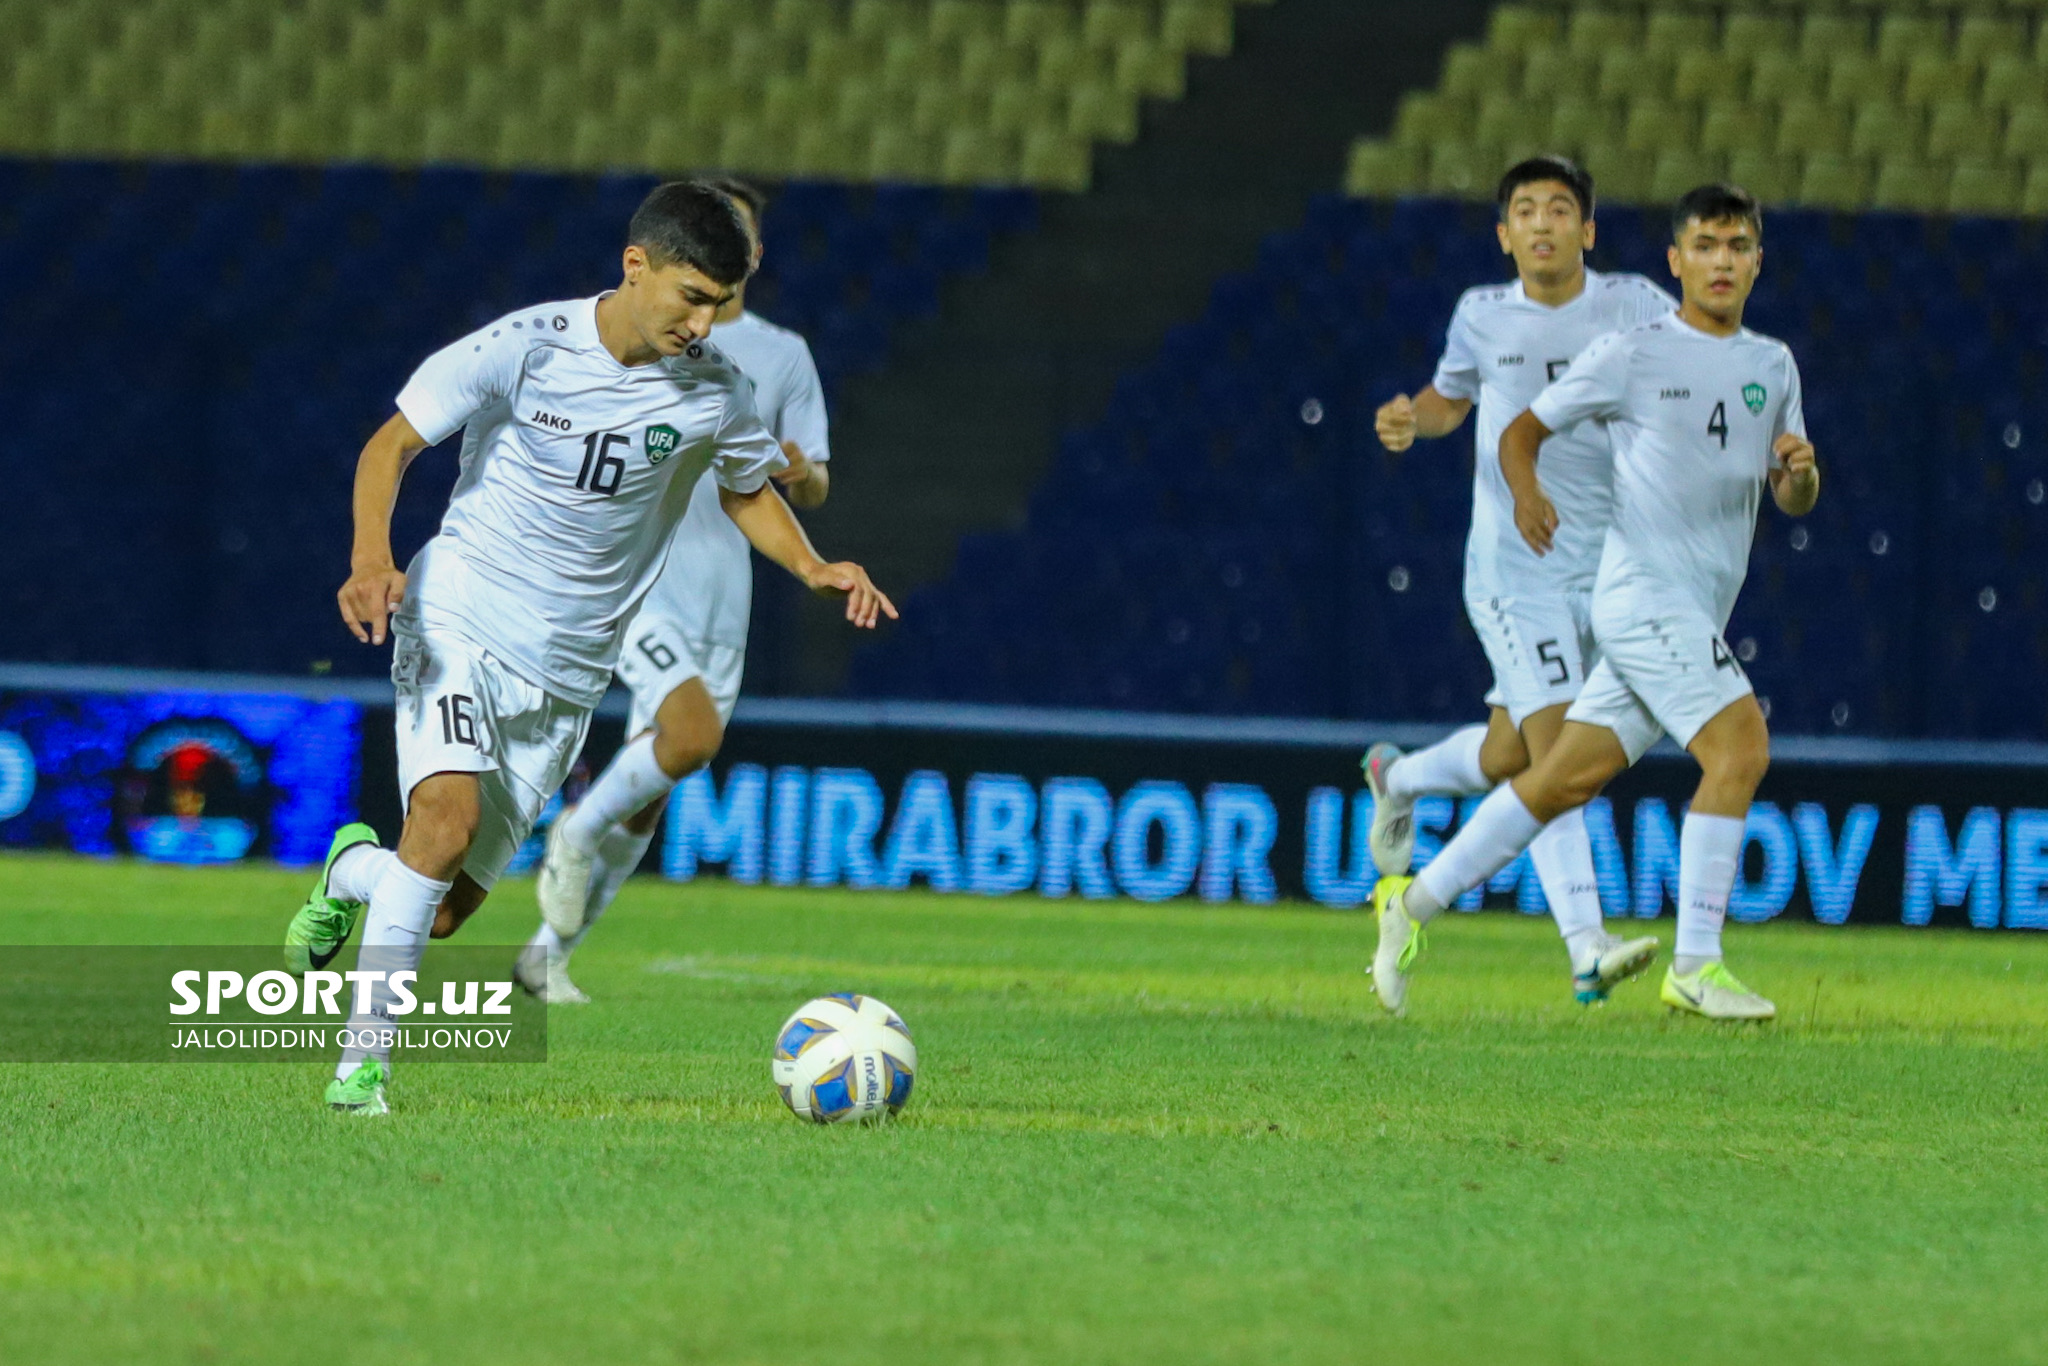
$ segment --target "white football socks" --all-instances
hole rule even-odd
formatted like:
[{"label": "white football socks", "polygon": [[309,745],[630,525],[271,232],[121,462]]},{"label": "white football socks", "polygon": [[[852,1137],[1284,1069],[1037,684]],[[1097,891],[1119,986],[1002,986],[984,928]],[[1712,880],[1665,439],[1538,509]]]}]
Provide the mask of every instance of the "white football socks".
[{"label": "white football socks", "polygon": [[[432,879],[411,869],[395,856],[391,856],[370,896],[364,916],[362,945],[357,964],[357,971],[416,971],[423,957],[437,909],[453,882]],[[397,995],[382,977],[365,988],[358,983],[348,1028],[360,1036],[343,1051],[335,1076],[345,1080],[366,1057],[375,1054],[389,1069],[390,1045],[359,1037],[393,1025],[390,1009]]]},{"label": "white football socks", "polygon": [[558,818],[564,841],[581,853],[594,854],[608,832],[668,793],[679,779],[664,772],[655,758],[652,732],[627,743],[575,806]]},{"label": "white football socks", "polygon": [[370,900],[378,882],[396,857],[394,852],[369,843],[352,846],[337,859],[328,876],[327,891],[329,899],[362,903]]},{"label": "white football socks", "polygon": [[659,828],[637,833],[623,826],[617,827],[601,841],[593,864],[588,908],[583,928],[562,946],[565,955],[578,946],[609,907],[626,881],[639,867]]},{"label": "white football socks", "polygon": [[1480,751],[1489,729],[1485,724],[1476,724],[1460,729],[1436,744],[1401,757],[1388,768],[1386,782],[1390,796],[1406,799],[1428,794],[1448,794],[1461,795],[1488,791],[1493,785],[1487,779],[1480,765]]},{"label": "white football socks", "polygon": [[1605,947],[1606,936],[1590,842],[1585,827],[1583,808],[1576,808],[1553,819],[1529,845],[1529,853],[1539,877],[1550,910],[1567,945],[1575,974],[1591,971]]},{"label": "white football socks", "polygon": [[1728,905],[1739,870],[1746,825],[1745,819],[1689,811],[1684,818],[1680,839],[1679,888],[1674,970],[1684,976],[1722,957],[1721,934]]},{"label": "white football socks", "polygon": [[1528,810],[1510,783],[1495,788],[1441,852],[1419,873],[1403,899],[1408,915],[1420,924],[1432,919],[1468,890],[1479,885],[1513,861],[1537,837],[1543,827]]}]

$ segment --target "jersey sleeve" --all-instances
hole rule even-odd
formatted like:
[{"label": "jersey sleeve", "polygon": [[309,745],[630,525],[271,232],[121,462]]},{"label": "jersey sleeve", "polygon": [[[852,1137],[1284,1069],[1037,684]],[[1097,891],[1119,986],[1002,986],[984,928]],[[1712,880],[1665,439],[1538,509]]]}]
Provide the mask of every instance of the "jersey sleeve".
[{"label": "jersey sleeve", "polygon": [[783,405],[774,422],[778,439],[796,443],[810,460],[822,462],[830,460],[827,411],[820,378],[811,352],[807,344],[799,338],[790,358]]},{"label": "jersey sleeve", "polygon": [[744,385],[735,384],[728,392],[725,408],[715,437],[711,468],[718,484],[737,493],[752,494],[762,487],[772,470],[785,467],[788,462],[775,437],[760,419]]},{"label": "jersey sleeve", "polygon": [[1471,311],[1466,300],[1461,299],[1452,316],[1447,332],[1445,348],[1430,385],[1445,398],[1476,402],[1480,389],[1480,371],[1471,318]]},{"label": "jersey sleeve", "polygon": [[1645,277],[1637,276],[1636,305],[1630,325],[1652,321],[1668,316],[1678,310],[1680,304],[1670,294]]},{"label": "jersey sleeve", "polygon": [[[1788,432],[1803,439],[1808,435],[1804,418],[1802,384],[1796,361],[1788,350],[1784,351],[1785,391],[1772,425],[1772,443]],[[1774,469],[1783,467],[1774,449],[1770,457],[1770,467]]]},{"label": "jersey sleeve", "polygon": [[1620,414],[1626,397],[1632,350],[1625,333],[1610,333],[1596,339],[1576,358],[1562,376],[1543,390],[1532,402],[1529,409],[1552,433],[1561,432],[1589,421],[1605,420]]},{"label": "jersey sleeve", "polygon": [[463,427],[473,415],[511,396],[529,345],[525,336],[498,335],[507,331],[494,323],[435,352],[417,368],[397,397],[396,406],[428,444],[437,444]]}]

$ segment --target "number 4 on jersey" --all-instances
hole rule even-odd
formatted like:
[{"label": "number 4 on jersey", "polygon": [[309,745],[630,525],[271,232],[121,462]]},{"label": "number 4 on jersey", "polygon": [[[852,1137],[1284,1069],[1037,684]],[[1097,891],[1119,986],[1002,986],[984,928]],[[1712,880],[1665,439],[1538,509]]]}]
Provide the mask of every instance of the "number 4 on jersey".
[{"label": "number 4 on jersey", "polygon": [[1707,434],[1719,437],[1720,449],[1727,449],[1728,427],[1726,416],[1725,401],[1717,402],[1707,426]]}]

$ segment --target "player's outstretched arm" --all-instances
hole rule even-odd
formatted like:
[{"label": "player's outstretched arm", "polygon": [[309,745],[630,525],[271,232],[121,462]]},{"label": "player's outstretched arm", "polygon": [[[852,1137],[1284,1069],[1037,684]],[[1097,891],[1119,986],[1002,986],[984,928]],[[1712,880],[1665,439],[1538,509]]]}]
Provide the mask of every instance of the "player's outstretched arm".
[{"label": "player's outstretched arm", "polygon": [[1384,447],[1391,452],[1399,453],[1409,448],[1417,438],[1434,439],[1450,434],[1460,426],[1472,407],[1471,400],[1447,398],[1430,385],[1414,396],[1398,395],[1377,410],[1375,420],[1376,431]]},{"label": "player's outstretched arm", "polygon": [[883,614],[894,620],[899,616],[891,600],[874,585],[864,569],[851,562],[826,563],[820,557],[774,485],[765,483],[752,495],[720,487],[721,505],[753,546],[821,596],[845,596],[847,620],[858,628],[873,628]]},{"label": "player's outstretched arm", "polygon": [[1499,450],[1500,469],[1514,497],[1514,515],[1517,528],[1525,540],[1539,556],[1549,553],[1559,521],[1554,506],[1543,491],[1536,472],[1540,444],[1553,433],[1532,411],[1525,410],[1512,421],[1502,433]]},{"label": "player's outstretched arm", "polygon": [[796,508],[813,510],[825,502],[829,492],[829,467],[824,463],[811,460],[799,444],[793,441],[783,441],[781,447],[789,463],[787,467],[772,474],[787,501]]},{"label": "player's outstretched arm", "polygon": [[336,595],[343,621],[360,642],[382,645],[386,639],[388,619],[403,601],[407,577],[395,567],[390,540],[391,515],[403,471],[427,444],[403,413],[395,414],[369,439],[359,458],[353,490],[354,535],[350,576]]},{"label": "player's outstretched arm", "polygon": [[1817,504],[1820,481],[1814,446],[1803,437],[1787,431],[1774,442],[1773,451],[1780,463],[1769,474],[1772,495],[1780,509],[1789,515],[1803,516]]}]

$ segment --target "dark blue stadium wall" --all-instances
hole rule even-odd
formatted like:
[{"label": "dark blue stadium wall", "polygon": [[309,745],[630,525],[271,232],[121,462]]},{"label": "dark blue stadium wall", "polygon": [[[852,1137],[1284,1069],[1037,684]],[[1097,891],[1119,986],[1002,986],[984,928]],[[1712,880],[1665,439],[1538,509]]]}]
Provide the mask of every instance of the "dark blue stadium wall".
[{"label": "dark blue stadium wall", "polygon": [[[276,671],[380,672],[382,655],[353,647],[333,614],[332,591],[345,569],[353,456],[413,364],[438,344],[522,301],[594,292],[610,281],[622,226],[647,179],[0,162],[0,386],[12,496],[0,504],[0,579],[14,659]],[[858,660],[853,690],[870,695],[1202,711],[1451,720],[1473,715],[1486,678],[1457,593],[1469,495],[1469,437],[1388,458],[1370,434],[1374,404],[1425,382],[1458,291],[1504,274],[1485,211],[1427,200],[1377,206],[1324,198],[1298,230],[1266,241],[1256,271],[1217,282],[1209,311],[1122,379],[1101,422],[1070,433],[1021,533],[967,538],[953,579],[918,596],[905,626]],[[1752,324],[1791,343],[1805,370],[1808,416],[1828,474],[1821,510],[1801,524],[1765,513],[1748,589],[1729,634],[1784,729],[1824,733],[2048,737],[2041,551],[2048,527],[2041,233],[2018,222],[1773,213]],[[769,215],[770,256],[755,304],[810,335],[829,385],[884,361],[892,322],[934,309],[945,276],[984,269],[990,236],[1031,222],[1029,194],[789,186]],[[1664,276],[1659,217],[1610,209],[1602,221],[1601,264]],[[416,466],[398,512],[401,557],[433,530],[454,470],[445,450]],[[749,685],[775,691],[774,650],[764,647]]]},{"label": "dark blue stadium wall", "polygon": [[[1174,331],[1152,362],[1126,375],[1100,423],[1071,433],[1020,534],[969,538],[952,580],[917,597],[903,629],[856,661],[855,690],[865,695],[1244,713],[1452,720],[1476,716],[1488,675],[1462,613],[1460,582],[1472,463],[1470,432],[1394,459],[1373,438],[1371,412],[1385,398],[1426,384],[1455,298],[1465,286],[1507,277],[1486,209],[1425,200],[1382,205],[1320,199],[1301,230],[1267,240],[1255,272],[1220,280],[1204,317]],[[1808,417],[1827,475],[1820,509],[1798,523],[1767,509],[1760,522],[1749,583],[1728,633],[1781,729],[1816,733],[2048,736],[2042,549],[2048,545],[2048,411],[2044,411],[2042,253],[2039,226],[2000,221],[1772,213],[1750,325],[1788,341],[1802,364]],[[1668,282],[1663,215],[1613,208],[1602,215],[1598,264]]]},{"label": "dark blue stadium wall", "polygon": [[[434,348],[523,302],[586,295],[615,283],[625,224],[652,179],[337,168],[318,170],[0,161],[0,398],[10,415],[5,458],[12,486],[0,509],[0,597],[9,627],[3,658],[281,672],[381,673],[389,661],[349,640],[332,597],[347,568],[353,459],[414,365]],[[934,311],[945,276],[985,269],[991,234],[1027,226],[1036,210],[1029,192],[787,185],[768,212],[769,261],[749,303],[809,336],[828,387],[885,363],[892,323]],[[417,462],[400,499],[393,536],[401,562],[434,530],[454,476],[453,442]],[[772,687],[772,647],[757,657],[749,682]]]}]

